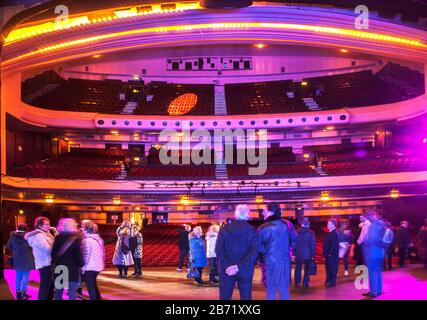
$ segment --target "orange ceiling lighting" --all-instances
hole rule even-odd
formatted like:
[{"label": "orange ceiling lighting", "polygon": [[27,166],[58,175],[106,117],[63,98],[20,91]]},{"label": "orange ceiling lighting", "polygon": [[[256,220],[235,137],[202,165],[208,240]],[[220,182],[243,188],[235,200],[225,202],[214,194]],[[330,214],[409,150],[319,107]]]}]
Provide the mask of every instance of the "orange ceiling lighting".
[{"label": "orange ceiling lighting", "polygon": [[342,53],[347,53],[350,51],[346,49],[340,49],[339,51]]},{"label": "orange ceiling lighting", "polygon": [[369,32],[365,32],[339,28],[297,24],[277,23],[253,22],[228,22],[224,23],[214,23],[187,25],[181,25],[158,27],[146,28],[117,32],[101,35],[88,37],[61,43],[40,48],[35,50],[5,61],[5,63],[11,63],[24,58],[34,55],[70,47],[82,45],[98,41],[122,37],[132,35],[138,35],[146,33],[184,32],[194,30],[242,29],[275,29],[299,31],[303,31],[315,33],[321,33],[357,39],[362,39],[393,44],[397,46],[427,48],[427,44],[418,40],[391,36]]},{"label": "orange ceiling lighting", "polygon": [[163,13],[180,12],[188,10],[202,9],[198,2],[186,3],[181,3],[177,2],[167,8],[162,8],[161,4],[153,4],[144,6],[144,9],[137,7],[133,7],[125,9],[113,9],[105,10],[104,14],[100,15],[97,14],[97,18],[90,18],[90,14],[94,12],[80,16],[73,17],[60,21],[54,21],[46,22],[13,30],[8,35],[5,41],[5,46],[13,42],[21,41],[38,35],[54,32],[60,30],[72,28],[90,24],[95,24],[120,19],[138,16]]},{"label": "orange ceiling lighting", "polygon": [[256,44],[255,47],[259,49],[261,49],[265,47],[265,45],[260,43],[261,44]]},{"label": "orange ceiling lighting", "polygon": [[168,107],[167,111],[169,115],[175,116],[179,116],[184,115],[193,109],[196,105],[198,100],[198,96],[196,94],[192,93],[187,93],[179,96],[172,101]]}]

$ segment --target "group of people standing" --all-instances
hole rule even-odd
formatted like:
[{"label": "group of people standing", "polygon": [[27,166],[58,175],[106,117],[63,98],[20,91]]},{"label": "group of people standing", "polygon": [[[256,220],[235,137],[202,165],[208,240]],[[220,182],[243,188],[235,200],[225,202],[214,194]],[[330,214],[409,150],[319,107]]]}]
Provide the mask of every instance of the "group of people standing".
[{"label": "group of people standing", "polygon": [[113,265],[117,266],[120,278],[128,278],[128,272],[129,266],[134,266],[134,272],[132,275],[135,277],[141,277],[142,275],[143,240],[142,233],[137,225],[133,225],[128,221],[123,221],[121,225],[117,228],[116,233],[118,240],[117,239],[113,260]]},{"label": "group of people standing", "polygon": [[12,233],[7,245],[11,253],[11,263],[16,272],[16,281],[15,286],[17,299],[29,299],[30,297],[27,293],[28,280],[30,271],[34,269],[39,270],[40,282],[38,300],[62,300],[64,288],[68,288],[68,300],[75,300],[83,279],[86,284],[90,300],[100,300],[101,296],[96,282],[98,274],[104,270],[105,252],[103,239],[99,236],[97,224],[89,220],[84,220],[79,231],[77,223],[72,218],[65,218],[60,220],[57,228],[51,227],[49,219],[45,217],[40,217],[35,220],[35,230],[28,232],[27,224],[20,224],[16,232]]},{"label": "group of people standing", "polygon": [[[281,211],[278,204],[272,203],[265,206],[263,211],[264,223],[256,229],[248,223],[249,209],[247,205],[237,205],[235,212],[235,220],[215,229],[215,237],[210,236],[212,225],[206,237],[207,251],[204,245],[201,226],[196,226],[192,233],[190,225],[184,225],[184,229],[180,229],[180,258],[177,270],[182,271],[184,257],[189,254],[190,265],[186,268],[196,267],[198,271],[195,282],[202,285],[201,275],[204,267],[208,265],[207,257],[214,258],[214,264],[210,263],[211,275],[217,273],[219,277],[219,294],[221,300],[230,300],[236,283],[242,300],[250,300],[252,296],[252,283],[255,264],[259,263],[262,273],[262,280],[267,292],[266,299],[273,299],[290,299],[289,288],[291,284],[292,256],[295,257],[294,279],[296,289],[302,286],[307,289],[310,285],[310,274],[315,274],[317,267],[314,260],[316,253],[316,235],[310,228],[310,222],[307,218],[303,219],[297,232],[291,223],[281,217]],[[376,210],[368,210],[360,218],[360,236],[354,238],[347,222],[342,222],[339,227],[336,220],[330,219],[327,223],[328,232],[323,242],[323,254],[325,261],[326,276],[325,283],[326,287],[336,287],[340,259],[344,260],[344,276],[349,276],[350,258],[353,254],[357,265],[365,265],[369,273],[370,291],[362,295],[374,298],[382,294],[382,271],[390,252],[394,252],[394,245],[398,247],[399,265],[403,265],[409,245],[408,226],[407,221],[402,221],[395,235],[389,222],[385,222]],[[427,218],[424,225],[415,239],[421,239],[427,247]],[[388,265],[391,270],[391,261],[389,256]],[[304,266],[304,276],[302,280],[302,267]],[[360,249],[360,257],[356,253]]]},{"label": "group of people standing", "polygon": [[[182,272],[183,259],[189,252],[189,270],[197,269],[195,280],[196,284],[203,284],[202,277],[203,267],[207,266],[209,261],[210,271],[209,278],[211,283],[219,282],[219,294],[221,300],[231,300],[233,291],[236,283],[242,300],[252,300],[252,283],[256,261],[259,260],[263,276],[263,282],[267,290],[267,299],[276,299],[278,293],[281,299],[289,299],[289,290],[291,275],[291,250],[296,240],[297,236],[292,224],[281,218],[281,211],[279,205],[273,203],[265,207],[263,214],[265,221],[257,230],[247,222],[250,212],[248,205],[237,205],[235,212],[235,220],[229,222],[221,227],[217,225],[212,225],[206,235],[206,247],[204,242],[201,226],[196,226],[191,233],[191,226],[185,226],[184,230],[180,230],[180,258],[177,270]],[[188,247],[186,243],[186,235],[188,239]]]}]

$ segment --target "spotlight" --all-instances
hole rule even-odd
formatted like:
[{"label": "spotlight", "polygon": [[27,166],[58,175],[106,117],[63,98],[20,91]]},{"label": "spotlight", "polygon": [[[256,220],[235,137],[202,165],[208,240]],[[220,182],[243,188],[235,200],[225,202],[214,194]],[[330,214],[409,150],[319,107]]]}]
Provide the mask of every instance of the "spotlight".
[{"label": "spotlight", "polygon": [[321,201],[328,201],[330,200],[329,191],[322,191],[321,194]]},{"label": "spotlight", "polygon": [[46,195],[45,198],[45,202],[48,203],[54,203],[54,195],[52,194],[48,195]]},{"label": "spotlight", "polygon": [[347,49],[340,49],[339,51],[342,53],[347,53],[350,51]]},{"label": "spotlight", "polygon": [[399,190],[395,189],[392,189],[390,193],[390,197],[396,199],[394,198],[399,198],[400,195]]},{"label": "spotlight", "polygon": [[255,47],[259,49],[262,49],[266,46],[264,44],[258,43],[260,44],[256,44]]}]

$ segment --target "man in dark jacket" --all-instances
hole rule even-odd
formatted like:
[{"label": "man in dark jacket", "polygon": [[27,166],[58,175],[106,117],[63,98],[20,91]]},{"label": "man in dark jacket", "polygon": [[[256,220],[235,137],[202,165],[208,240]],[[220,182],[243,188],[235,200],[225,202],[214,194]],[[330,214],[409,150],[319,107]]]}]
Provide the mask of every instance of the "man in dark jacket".
[{"label": "man in dark jacket", "polygon": [[236,282],[239,289],[241,300],[252,300],[252,281],[254,273],[254,267],[257,257],[259,249],[259,238],[254,228],[246,221],[249,216],[249,209],[247,205],[237,205],[235,212],[235,216],[236,220],[225,225],[220,230],[215,247],[215,251],[218,261],[219,285],[220,300],[231,300]]},{"label": "man in dark jacket", "polygon": [[73,219],[65,218],[60,221],[58,229],[61,231],[55,239],[51,253],[52,259],[52,265],[54,268],[54,278],[55,292],[54,296],[55,300],[62,300],[62,295],[64,287],[68,287],[68,296],[69,300],[76,300],[77,290],[80,284],[80,269],[84,266],[84,262],[81,247],[81,235],[78,231],[77,224]]},{"label": "man in dark jacket", "polygon": [[178,229],[179,236],[179,240],[178,244],[180,252],[178,266],[176,270],[180,272],[182,271],[182,269],[184,258],[186,259],[186,265],[188,268],[189,255],[189,251],[190,249],[189,244],[189,240],[188,236],[189,236],[191,230],[191,226],[185,224],[185,226],[184,224],[182,229],[182,227]]},{"label": "man in dark jacket", "polygon": [[27,242],[24,237],[25,233],[29,230],[26,224],[20,224],[16,232],[12,232],[10,237],[7,243],[7,247],[10,251],[12,258],[13,263],[13,267],[16,271],[16,279],[15,283],[16,287],[16,300],[26,300],[32,297],[27,294],[27,288],[29,277],[30,271],[35,269],[34,257],[33,256],[32,249]]},{"label": "man in dark jacket", "polygon": [[323,246],[323,256],[325,257],[326,277],[326,286],[329,287],[336,286],[336,281],[338,272],[339,260],[339,240],[338,233],[336,229],[337,221],[332,219],[328,221],[327,226],[329,232],[324,241]]},{"label": "man in dark jacket", "polygon": [[303,287],[308,289],[310,280],[309,269],[310,264],[315,255],[316,247],[316,240],[314,232],[310,228],[310,223],[308,219],[304,218],[300,228],[297,233],[297,237],[296,241],[295,250],[296,266],[294,275],[295,285],[297,288],[300,286],[302,269],[302,265],[304,264],[304,274]]},{"label": "man in dark jacket", "polygon": [[402,221],[397,231],[396,236],[396,244],[398,248],[398,254],[399,260],[398,262],[399,266],[403,266],[406,258],[408,248],[410,243],[408,231],[409,223],[406,221]]},{"label": "man in dark jacket", "polygon": [[263,282],[267,290],[267,300],[276,300],[278,291],[281,300],[290,300],[289,290],[291,275],[291,249],[295,246],[296,234],[292,224],[290,222],[282,220],[281,215],[281,210],[279,205],[275,203],[270,203],[263,209],[263,215],[265,222],[258,228],[258,232],[260,239],[260,258]]}]

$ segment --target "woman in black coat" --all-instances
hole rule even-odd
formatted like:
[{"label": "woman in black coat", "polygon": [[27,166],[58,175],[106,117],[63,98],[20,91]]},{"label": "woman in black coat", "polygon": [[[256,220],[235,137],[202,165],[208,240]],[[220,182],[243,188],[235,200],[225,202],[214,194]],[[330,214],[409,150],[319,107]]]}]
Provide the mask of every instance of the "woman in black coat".
[{"label": "woman in black coat", "polygon": [[26,224],[20,224],[16,232],[12,232],[8,241],[7,246],[11,253],[13,263],[13,267],[16,271],[16,279],[15,283],[16,293],[16,299],[19,300],[26,299],[24,300],[31,298],[27,293],[27,288],[29,277],[30,271],[35,269],[34,260],[32,249],[24,238],[25,233],[29,230]]},{"label": "woman in black coat", "polygon": [[[80,285],[80,269],[84,266],[84,262],[81,247],[81,237],[77,227],[77,223],[72,219],[67,218],[61,220],[58,227],[59,233],[55,239],[51,254],[52,258],[52,265],[54,268],[55,300],[62,300],[62,295],[64,287],[68,287],[68,294],[69,300],[76,300],[77,290]],[[68,277],[68,283],[66,283],[67,275]]]}]

